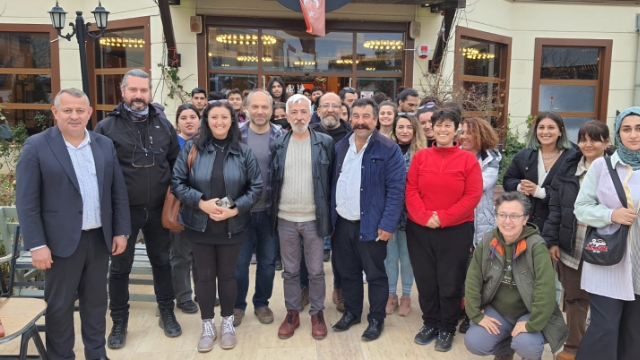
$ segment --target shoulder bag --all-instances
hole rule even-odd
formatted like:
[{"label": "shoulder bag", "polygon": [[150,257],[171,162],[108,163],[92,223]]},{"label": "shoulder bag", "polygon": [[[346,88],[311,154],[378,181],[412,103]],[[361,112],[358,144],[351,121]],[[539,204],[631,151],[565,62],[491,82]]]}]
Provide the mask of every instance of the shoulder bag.
[{"label": "shoulder bag", "polygon": [[[180,232],[184,230],[184,226],[178,222],[178,216],[180,209],[181,203],[171,192],[171,187],[169,187],[166,194],[161,218],[163,227],[172,231]],[[188,155],[187,164],[187,176],[188,176],[197,154],[197,148],[194,143]]]},{"label": "shoulder bag", "polygon": [[[618,264],[622,259],[626,251],[630,226],[622,225],[614,233],[605,235],[600,233],[598,228],[589,227],[585,236],[584,249],[582,256],[585,262],[596,265],[603,266],[610,266]],[[611,158],[606,155],[605,160],[615,188],[620,201],[624,207],[628,207],[627,199],[623,187],[623,185],[616,170],[612,166]]]}]

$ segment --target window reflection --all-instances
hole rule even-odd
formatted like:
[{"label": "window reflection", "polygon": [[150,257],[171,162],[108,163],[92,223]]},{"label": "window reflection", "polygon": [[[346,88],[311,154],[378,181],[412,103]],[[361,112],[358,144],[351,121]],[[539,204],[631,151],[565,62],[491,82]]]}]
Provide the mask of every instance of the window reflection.
[{"label": "window reflection", "polygon": [[51,68],[49,33],[23,33],[5,32],[0,34],[0,68],[40,68],[44,69]]},{"label": "window reflection", "polygon": [[131,30],[108,31],[99,40],[95,47],[95,69],[118,68],[144,67],[145,47],[149,45],[144,40],[144,29],[129,29]]},{"label": "window reflection", "polygon": [[[259,37],[258,29],[209,28],[209,48],[208,53],[209,67],[215,69],[257,69],[258,65],[258,41],[261,39],[263,47],[267,49],[274,45],[276,41],[274,37],[270,35]],[[273,56],[267,54],[262,57],[262,61],[266,63],[273,62]]]},{"label": "window reflection", "polygon": [[501,45],[492,42],[461,37],[461,48],[459,49],[460,63],[462,67],[462,74],[469,75],[487,77],[500,77],[500,55]]},{"label": "window reflection", "polygon": [[357,70],[371,72],[401,72],[403,65],[404,43],[404,37],[402,33],[357,33]]},{"label": "window reflection", "polygon": [[544,46],[542,52],[542,58],[541,79],[568,79],[591,80],[598,80],[599,60],[600,48],[556,47]]},{"label": "window reflection", "polygon": [[209,91],[216,91],[225,93],[230,90],[234,89],[247,90],[245,89],[252,90],[258,86],[258,79],[257,75],[241,74],[223,74],[209,73]]},{"label": "window reflection", "polygon": [[263,47],[263,56],[273,58],[273,62],[265,62],[263,66],[265,70],[295,71],[302,72],[345,71],[353,71],[348,60],[352,62],[353,46],[353,33],[331,32],[327,33],[325,37],[318,37],[299,31],[269,30],[263,30],[264,36],[272,36],[275,40],[274,44]]}]

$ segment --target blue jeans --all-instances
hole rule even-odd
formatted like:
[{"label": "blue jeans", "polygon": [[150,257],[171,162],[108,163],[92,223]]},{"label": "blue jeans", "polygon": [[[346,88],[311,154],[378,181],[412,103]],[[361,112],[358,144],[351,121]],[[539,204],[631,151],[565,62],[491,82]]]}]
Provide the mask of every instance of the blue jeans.
[{"label": "blue jeans", "polygon": [[385,266],[389,284],[389,295],[397,295],[397,286],[399,275],[399,265],[401,270],[402,280],[402,296],[410,296],[414,281],[414,276],[412,266],[410,262],[409,254],[407,244],[406,232],[403,230],[397,230],[387,243],[387,256],[385,260]]},{"label": "blue jeans", "polygon": [[246,298],[249,286],[249,269],[252,253],[252,249],[255,247],[257,261],[255,281],[255,292],[253,298],[253,304],[255,309],[269,305],[269,300],[272,295],[275,272],[275,262],[278,251],[278,245],[272,231],[272,224],[266,210],[251,213],[251,220],[245,232],[246,237],[241,249],[235,273],[238,290],[236,299],[234,309],[246,310],[247,304]]}]

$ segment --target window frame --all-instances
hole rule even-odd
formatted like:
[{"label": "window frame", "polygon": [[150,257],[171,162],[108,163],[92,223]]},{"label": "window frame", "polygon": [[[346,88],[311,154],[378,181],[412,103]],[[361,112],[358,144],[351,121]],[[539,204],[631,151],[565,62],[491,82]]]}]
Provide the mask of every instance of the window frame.
[{"label": "window frame", "polygon": [[[97,117],[98,111],[113,111],[113,104],[97,104],[97,86],[96,77],[100,75],[117,75],[124,74],[128,71],[134,69],[139,69],[145,71],[151,76],[151,46],[150,17],[143,17],[120,20],[109,21],[108,31],[116,31],[134,29],[143,29],[145,45],[144,49],[145,55],[145,63],[144,67],[119,68],[115,69],[95,69],[95,50],[97,39],[94,41],[87,41],[87,60],[89,80],[90,98],[93,109],[93,113],[91,117],[91,121],[94,129],[97,123]],[[96,25],[92,24],[89,29],[92,33],[97,34],[99,31]],[[157,83],[156,86],[161,86]]]},{"label": "window frame", "polygon": [[[536,38],[534,52],[534,64],[532,92],[531,113],[535,118],[540,112],[539,108],[540,94],[540,86],[545,84],[572,85],[596,85],[595,114],[595,119],[606,122],[607,118],[608,103],[613,39],[605,39]],[[589,47],[601,49],[600,57],[601,57],[598,80],[569,80],[541,79],[542,54],[544,46],[557,47]],[[562,117],[590,117],[592,113],[576,112],[558,112]]]},{"label": "window frame", "polygon": [[[510,37],[491,33],[460,26],[456,26],[455,33],[455,41],[453,82],[455,87],[462,86],[463,82],[477,82],[484,83],[491,82],[499,85],[499,91],[503,94],[502,105],[502,109],[497,117],[496,129],[501,139],[505,138],[507,130],[506,128],[507,124],[510,81],[510,76],[512,49],[512,38]],[[460,60],[460,48],[463,40],[462,37],[470,38],[482,41],[492,42],[503,46],[505,49],[500,51],[500,76],[490,81],[483,81],[487,78],[473,75],[465,75],[461,73],[462,70]],[[481,111],[464,111],[462,117],[476,117],[485,118],[492,115],[493,112]]]},{"label": "window frame", "polygon": [[[51,25],[39,24],[0,24],[0,32],[33,33],[49,33],[51,69],[25,68],[0,68],[0,75],[41,75],[43,74],[51,76],[51,89],[52,95],[50,104],[5,103],[0,104],[7,110],[50,110],[53,106],[53,100],[60,90],[60,66],[59,43],[57,31]],[[55,125],[55,117],[53,121]]]},{"label": "window frame", "polygon": [[[251,24],[250,28],[256,28],[261,35],[263,30],[292,30],[303,31],[306,27],[303,20],[282,19],[260,18],[262,19],[235,17],[199,15],[203,18],[203,31],[196,36],[197,52],[198,86],[209,91],[209,74],[211,70],[208,65],[208,41],[209,28],[213,27],[236,28],[247,28],[247,26],[238,24]],[[328,76],[351,77],[353,84],[357,83],[357,78],[401,78],[404,86],[413,87],[413,55],[411,51],[405,51],[402,75],[389,73],[376,74],[356,69],[357,65],[354,61],[351,72],[340,73],[305,71],[294,72],[274,71],[263,70],[262,59],[258,58],[258,68],[254,70],[233,70],[215,69],[215,73],[242,74],[257,74],[259,81],[262,76],[307,76],[305,75],[324,77]],[[409,37],[410,22],[393,22],[389,23],[373,22],[360,22],[338,21],[328,20],[326,24],[326,31],[353,32],[353,54],[357,54],[357,33],[369,32],[376,33],[384,32],[403,33],[405,41],[405,48],[413,49],[415,41]],[[262,43],[258,41],[258,54],[262,54]]]}]

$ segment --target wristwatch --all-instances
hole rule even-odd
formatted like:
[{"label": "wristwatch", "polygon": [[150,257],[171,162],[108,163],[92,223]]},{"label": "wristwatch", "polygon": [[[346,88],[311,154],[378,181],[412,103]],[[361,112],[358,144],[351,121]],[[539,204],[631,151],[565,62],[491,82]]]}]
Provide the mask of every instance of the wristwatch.
[{"label": "wristwatch", "polygon": [[127,235],[119,235],[117,236],[123,237],[127,240],[129,240],[129,237],[131,236]]}]

